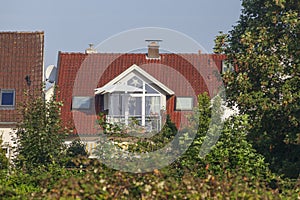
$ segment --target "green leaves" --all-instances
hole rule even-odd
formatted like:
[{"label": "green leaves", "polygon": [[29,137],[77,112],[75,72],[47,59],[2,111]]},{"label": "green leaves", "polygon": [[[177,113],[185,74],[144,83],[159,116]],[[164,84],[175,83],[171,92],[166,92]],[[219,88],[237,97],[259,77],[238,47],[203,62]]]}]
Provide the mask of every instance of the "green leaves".
[{"label": "green leaves", "polygon": [[60,111],[61,103],[55,101],[54,97],[51,100],[47,101],[41,96],[34,97],[30,95],[27,95],[23,105],[20,109],[23,119],[18,125],[16,134],[17,136],[17,151],[18,155],[16,159],[16,163],[21,167],[24,167],[29,170],[38,166],[46,166],[50,164],[60,162],[61,158],[62,160],[64,145],[63,140],[68,131],[61,126]]},{"label": "green leaves", "polygon": [[[288,162],[292,167],[297,162],[293,177],[297,177],[300,172],[300,160],[293,157],[300,149],[298,135],[300,132],[299,120],[300,104],[300,83],[299,79],[300,73],[300,53],[299,49],[300,27],[300,4],[298,0],[243,0],[243,9],[238,23],[226,37],[227,41],[224,46],[220,39],[216,40],[216,47],[220,50],[219,53],[226,53],[229,61],[233,62],[238,69],[237,73],[227,73],[223,75],[223,80],[226,86],[226,93],[229,104],[238,106],[241,114],[248,114],[252,127],[248,137],[258,151],[264,155],[274,171],[280,173],[289,173],[284,167]],[[222,33],[218,38],[225,37]],[[286,151],[290,153],[281,153]]]}]

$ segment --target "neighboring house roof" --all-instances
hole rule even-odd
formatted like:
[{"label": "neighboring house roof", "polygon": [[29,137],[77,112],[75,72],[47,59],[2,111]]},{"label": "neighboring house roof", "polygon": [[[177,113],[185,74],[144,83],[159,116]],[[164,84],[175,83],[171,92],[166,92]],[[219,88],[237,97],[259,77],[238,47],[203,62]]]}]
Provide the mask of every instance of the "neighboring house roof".
[{"label": "neighboring house roof", "polygon": [[14,106],[0,106],[0,127],[13,127],[20,117],[17,107],[25,100],[24,91],[30,89],[34,95],[34,91],[41,88],[43,77],[44,46],[44,32],[0,32],[0,90],[10,89],[15,91],[14,102]]},{"label": "neighboring house roof", "polygon": [[[71,110],[72,102],[72,96],[94,96],[94,89],[99,88],[112,84],[117,77],[125,75],[127,70],[132,70],[132,68],[139,69],[150,75],[161,84],[161,87],[165,87],[169,94],[167,105],[167,111],[171,116],[172,120],[178,127],[182,121],[182,116],[189,112],[174,110],[175,104],[175,96],[193,96],[196,104],[197,100],[197,95],[206,91],[212,96],[218,86],[214,77],[214,71],[211,69],[221,71],[222,63],[226,55],[206,54],[183,54],[161,53],[159,59],[150,59],[143,53],[112,54],[104,53],[95,53],[91,54],[83,53],[67,53],[59,52],[58,57],[58,76],[57,80],[58,90],[57,94],[58,100],[63,101],[64,105],[61,110],[64,123],[70,127],[74,127],[74,120],[82,124],[86,124],[96,120],[94,113],[87,111],[79,111]],[[85,134],[94,134],[92,128],[79,131]],[[97,102],[93,106],[97,106]],[[74,118],[76,112],[76,120]]]}]

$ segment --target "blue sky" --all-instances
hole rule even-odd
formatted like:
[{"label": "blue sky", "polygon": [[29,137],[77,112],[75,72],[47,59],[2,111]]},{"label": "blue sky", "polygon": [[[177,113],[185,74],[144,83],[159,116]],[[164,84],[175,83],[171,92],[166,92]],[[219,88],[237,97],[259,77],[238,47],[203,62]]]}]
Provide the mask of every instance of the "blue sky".
[{"label": "blue sky", "polygon": [[219,31],[228,32],[238,20],[241,8],[241,2],[238,0],[189,0],[185,1],[173,0],[111,0],[107,1],[99,0],[89,0],[85,1],[81,0],[51,0],[47,1],[37,0],[10,0],[8,1],[2,1],[0,11],[0,31],[45,31],[45,66],[57,63],[57,57],[58,51],[77,52],[82,52],[87,48],[89,43],[99,44],[108,38],[114,35],[127,30],[146,27],[160,27],[175,30],[185,34],[192,38],[205,48],[208,52],[212,52],[215,37]]}]

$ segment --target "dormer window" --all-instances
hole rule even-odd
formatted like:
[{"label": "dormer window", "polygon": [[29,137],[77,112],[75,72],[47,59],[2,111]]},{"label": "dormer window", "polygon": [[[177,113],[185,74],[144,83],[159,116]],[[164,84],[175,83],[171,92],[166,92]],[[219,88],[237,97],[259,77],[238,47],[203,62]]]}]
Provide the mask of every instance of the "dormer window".
[{"label": "dormer window", "polygon": [[[161,99],[167,98],[163,94],[157,91],[156,89],[149,85],[149,83],[134,74],[130,74],[130,75],[120,82],[113,87],[110,87],[104,95],[107,102],[106,102],[104,107],[108,112],[107,118],[112,122],[120,122],[126,125],[130,124],[130,120],[133,119],[138,123],[138,125],[146,127],[150,130],[154,129],[160,129],[160,117],[160,112],[165,105],[161,103],[166,101]],[[152,127],[152,120],[159,121],[156,127]]]},{"label": "dormer window", "polygon": [[159,131],[161,128],[161,111],[165,109],[166,105],[166,95],[172,94],[172,91],[137,66],[134,66],[112,81],[104,86],[96,89],[96,94],[103,95],[104,103],[104,108],[107,114],[106,118],[111,122],[122,123],[126,125],[130,125],[132,118],[140,126],[145,127],[146,130],[151,131]]}]

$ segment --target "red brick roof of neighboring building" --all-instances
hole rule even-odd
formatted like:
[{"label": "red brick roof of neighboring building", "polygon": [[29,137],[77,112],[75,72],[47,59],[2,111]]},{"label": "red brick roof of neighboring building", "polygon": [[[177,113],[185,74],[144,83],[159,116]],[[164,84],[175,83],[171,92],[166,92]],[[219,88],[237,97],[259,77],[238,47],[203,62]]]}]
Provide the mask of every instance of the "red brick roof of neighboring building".
[{"label": "red brick roof of neighboring building", "polygon": [[20,117],[18,113],[17,108],[24,100],[24,91],[30,88],[29,87],[25,79],[26,76],[30,77],[31,84],[30,87],[31,90],[40,89],[42,84],[43,76],[43,68],[44,46],[44,32],[0,32],[0,90],[7,89],[11,89],[15,90],[15,107],[8,107],[0,106],[0,127],[9,127],[14,126],[14,123],[18,121]]},{"label": "red brick roof of neighboring building", "polygon": [[[167,100],[167,113],[170,114],[172,120],[178,127],[187,121],[181,117],[189,112],[175,110],[175,96],[194,96],[196,105],[197,99],[197,95],[204,92],[208,92],[212,96],[219,84],[214,75],[216,71],[221,72],[222,61],[225,59],[225,55],[213,54],[178,54],[164,53],[160,54],[160,59],[148,59],[145,54],[141,53],[116,54],[96,53],[91,54],[81,53],[67,53],[59,52],[58,59],[58,71],[57,84],[59,92],[57,92],[58,100],[63,101],[64,105],[62,109],[62,117],[64,124],[70,127],[75,127],[74,120],[81,124],[86,124],[96,120],[95,113],[71,110],[72,102],[72,96],[94,96],[94,89],[103,86],[134,64],[135,64],[154,77],[159,81],[175,92],[174,96],[169,96]],[[74,134],[78,132],[82,134],[94,134],[94,127],[85,127],[85,130],[75,130]],[[99,106],[96,99],[95,105],[98,113]]]}]

